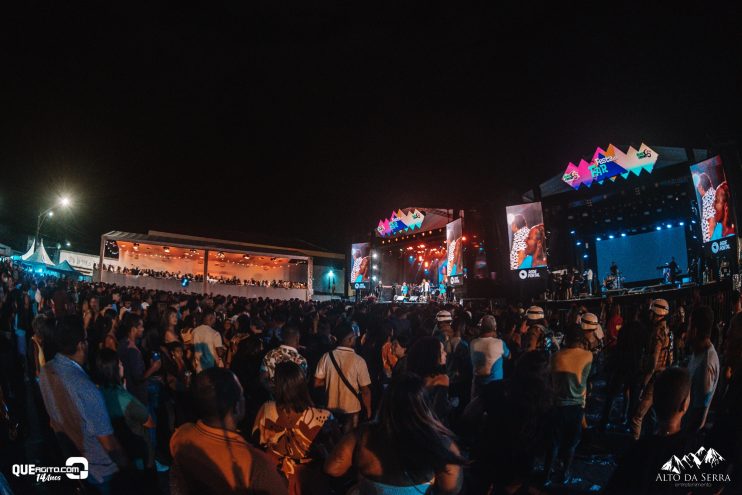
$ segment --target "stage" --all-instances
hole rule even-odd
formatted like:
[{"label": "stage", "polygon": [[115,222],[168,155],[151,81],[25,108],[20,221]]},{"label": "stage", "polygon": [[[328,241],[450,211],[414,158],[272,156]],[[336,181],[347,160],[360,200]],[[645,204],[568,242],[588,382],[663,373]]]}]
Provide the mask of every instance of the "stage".
[{"label": "stage", "polygon": [[686,283],[679,287],[673,287],[666,285],[639,287],[628,289],[618,289],[605,292],[599,295],[586,296],[568,299],[544,299],[536,300],[536,304],[541,305],[545,308],[560,309],[567,309],[574,305],[583,305],[594,308],[609,298],[614,302],[632,304],[646,300],[660,298],[671,300],[685,299],[691,301],[694,291],[699,291],[701,295],[705,295],[723,290],[732,290],[732,280],[719,281],[706,284]]}]

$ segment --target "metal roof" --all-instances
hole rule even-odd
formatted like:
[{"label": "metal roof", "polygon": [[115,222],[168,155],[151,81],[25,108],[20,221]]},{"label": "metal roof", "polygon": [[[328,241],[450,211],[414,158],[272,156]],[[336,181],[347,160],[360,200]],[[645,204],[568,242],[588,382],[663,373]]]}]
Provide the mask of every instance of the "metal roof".
[{"label": "metal roof", "polygon": [[117,231],[112,231],[102,235],[102,240],[133,242],[185,248],[190,249],[205,249],[217,251],[227,251],[243,253],[258,253],[268,255],[279,255],[283,257],[305,259],[309,257],[344,258],[343,254],[307,249],[301,249],[264,244],[218,239],[155,231],[150,231],[146,234]]}]

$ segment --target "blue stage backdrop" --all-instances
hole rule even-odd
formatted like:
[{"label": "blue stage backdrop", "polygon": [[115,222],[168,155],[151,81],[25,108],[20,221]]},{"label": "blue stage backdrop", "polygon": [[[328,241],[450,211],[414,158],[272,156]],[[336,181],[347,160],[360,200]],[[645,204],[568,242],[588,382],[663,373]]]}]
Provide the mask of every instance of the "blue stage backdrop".
[{"label": "blue stage backdrop", "polygon": [[600,241],[596,241],[598,266],[598,272],[600,283],[610,272],[611,261],[615,261],[624,279],[624,283],[637,282],[651,279],[662,278],[662,272],[655,267],[668,263],[673,255],[680,269],[685,274],[688,265],[685,232],[683,227],[673,227],[651,232],[623,237],[616,235],[614,239],[604,238]]}]

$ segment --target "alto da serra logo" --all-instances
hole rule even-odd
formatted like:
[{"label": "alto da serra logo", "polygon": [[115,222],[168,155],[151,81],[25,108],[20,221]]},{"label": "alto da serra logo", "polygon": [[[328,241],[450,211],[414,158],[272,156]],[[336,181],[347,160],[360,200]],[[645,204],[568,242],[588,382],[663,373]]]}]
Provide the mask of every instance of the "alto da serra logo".
[{"label": "alto da serra logo", "polygon": [[656,482],[675,482],[676,486],[710,486],[710,482],[730,482],[730,476],[718,468],[725,458],[712,448],[707,449],[702,446],[697,451],[687,453],[681,457],[674,455],[662,465],[661,472],[657,474]]},{"label": "alto da serra logo", "polygon": [[696,453],[691,452],[680,458],[675,455],[662,466],[662,470],[678,474],[687,469],[701,468],[704,464],[714,467],[724,460],[722,456],[712,448],[707,450],[702,446]]}]

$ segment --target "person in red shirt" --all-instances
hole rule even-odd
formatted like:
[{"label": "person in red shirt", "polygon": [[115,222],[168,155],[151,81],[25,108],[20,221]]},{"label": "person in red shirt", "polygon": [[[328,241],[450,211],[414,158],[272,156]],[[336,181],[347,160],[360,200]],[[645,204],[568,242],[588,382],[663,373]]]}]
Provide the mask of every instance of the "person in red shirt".
[{"label": "person in red shirt", "polygon": [[623,319],[621,315],[621,309],[619,304],[614,304],[611,310],[610,316],[607,322],[607,348],[613,348],[617,341],[619,332],[623,324]]}]

